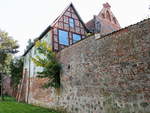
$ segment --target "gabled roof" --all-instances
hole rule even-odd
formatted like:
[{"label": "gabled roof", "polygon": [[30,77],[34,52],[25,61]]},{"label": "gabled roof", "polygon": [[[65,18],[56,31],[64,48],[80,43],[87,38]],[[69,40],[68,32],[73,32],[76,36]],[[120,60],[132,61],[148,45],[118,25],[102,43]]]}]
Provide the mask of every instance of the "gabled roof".
[{"label": "gabled roof", "polygon": [[90,32],[94,32],[95,28],[95,22],[94,18],[90,20],[86,23],[86,26]]},{"label": "gabled roof", "polygon": [[[79,20],[82,24],[84,28],[88,33],[89,31],[85,25],[83,21],[76,10],[73,4],[71,2],[70,5],[57,17],[54,22],[45,29],[37,39],[37,40],[41,40],[48,31],[53,28],[54,25],[61,17],[66,11],[67,9],[71,7],[72,8],[79,19]],[[27,49],[23,55],[24,56],[30,51],[35,44],[35,42],[28,48],[30,49]]]},{"label": "gabled roof", "polygon": [[52,27],[56,24],[54,23],[58,23],[57,22],[67,10],[67,9],[71,7],[77,16],[79,20],[83,26],[86,31],[86,32],[90,32],[89,31],[85,25],[79,14],[75,8],[73,4],[74,3],[70,3],[68,7],[59,15],[51,25]]},{"label": "gabled roof", "polygon": [[86,27],[83,21],[77,11],[72,3],[70,4],[72,5],[70,5],[73,9],[78,17],[84,28],[88,33],[89,31]]},{"label": "gabled roof", "polygon": [[119,23],[117,19],[111,10],[111,7],[109,3],[105,3],[104,2],[103,7],[99,14],[98,15],[98,16],[103,22],[108,23],[115,29],[117,29],[117,30],[121,28]]},{"label": "gabled roof", "polygon": [[111,33],[112,32],[120,29],[121,28],[119,23],[118,21],[112,12],[110,8],[112,7],[107,3],[106,3],[102,5],[104,6],[103,7],[99,14],[92,19],[86,23],[86,27],[92,32],[95,32],[96,31],[96,27],[95,25],[98,21],[100,24],[100,33],[103,34]]}]

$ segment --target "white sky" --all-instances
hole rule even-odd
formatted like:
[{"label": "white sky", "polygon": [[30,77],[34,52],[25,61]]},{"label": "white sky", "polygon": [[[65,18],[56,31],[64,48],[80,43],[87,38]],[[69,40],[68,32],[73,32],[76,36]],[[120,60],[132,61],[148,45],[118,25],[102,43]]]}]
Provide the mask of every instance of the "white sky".
[{"label": "white sky", "polygon": [[148,8],[150,4],[150,0],[0,0],[0,29],[5,31],[9,33],[10,36],[14,37],[15,41],[17,39],[20,46],[20,51],[19,55],[22,55],[26,46],[27,42],[29,38],[33,39],[37,37],[45,30],[47,26],[51,24],[68,5],[72,2],[84,22],[86,22],[92,18],[93,18],[93,15],[97,15],[100,11],[102,8],[102,4],[106,2],[107,2],[111,5],[111,9],[114,14],[118,20],[122,28],[123,27],[124,27],[138,22],[146,18],[150,15],[150,11]]}]

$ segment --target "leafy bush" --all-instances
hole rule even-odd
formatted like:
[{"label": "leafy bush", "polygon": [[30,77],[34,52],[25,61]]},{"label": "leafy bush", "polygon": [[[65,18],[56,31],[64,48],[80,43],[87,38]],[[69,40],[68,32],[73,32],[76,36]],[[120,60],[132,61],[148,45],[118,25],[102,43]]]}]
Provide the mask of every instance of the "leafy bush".
[{"label": "leafy bush", "polygon": [[11,79],[11,83],[14,89],[15,88],[16,88],[18,84],[19,84],[22,77],[23,71],[23,59],[21,58],[15,58],[11,61],[10,65],[10,69]]},{"label": "leafy bush", "polygon": [[48,78],[48,82],[44,84],[44,87],[47,88],[49,87],[60,88],[60,74],[61,66],[56,57],[56,55],[48,45],[46,42],[41,42],[37,41],[36,43],[37,55],[34,59],[33,57],[32,60],[36,65],[37,66],[42,67],[43,69],[43,71],[39,72],[38,73],[38,77],[44,78]]}]

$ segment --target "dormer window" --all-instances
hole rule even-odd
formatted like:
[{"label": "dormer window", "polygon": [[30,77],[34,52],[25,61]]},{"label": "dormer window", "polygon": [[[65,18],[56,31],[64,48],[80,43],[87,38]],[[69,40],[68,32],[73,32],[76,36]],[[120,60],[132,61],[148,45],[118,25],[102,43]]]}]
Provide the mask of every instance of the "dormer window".
[{"label": "dormer window", "polygon": [[75,23],[73,18],[69,18],[69,25],[70,27],[74,27],[75,25]]}]

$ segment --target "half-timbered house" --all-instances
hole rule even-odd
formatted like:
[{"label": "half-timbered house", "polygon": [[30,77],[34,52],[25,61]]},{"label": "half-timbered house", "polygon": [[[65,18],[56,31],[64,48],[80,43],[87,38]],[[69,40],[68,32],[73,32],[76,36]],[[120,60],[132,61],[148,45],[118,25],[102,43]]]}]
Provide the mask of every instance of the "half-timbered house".
[{"label": "half-timbered house", "polygon": [[[23,56],[24,56],[24,75],[23,73],[24,78],[31,78],[36,77],[37,71],[41,71],[43,69],[40,67],[38,67],[32,62],[31,57],[35,57],[38,53],[36,51],[35,42],[38,40],[42,42],[43,41],[47,42],[47,44],[51,47],[54,52],[58,52],[63,49],[72,45],[86,38],[86,34],[89,32],[81,18],[78,13],[73,4],[71,3],[55,20],[52,24],[47,27],[35,41],[25,52]],[[28,97],[30,88],[29,89],[30,80],[26,81],[27,82],[23,84],[27,84],[25,85],[19,86],[21,87],[26,86],[26,88],[20,88],[23,89],[25,93],[23,93],[25,101],[28,101]],[[19,94],[18,98],[21,99],[21,94]]]}]

